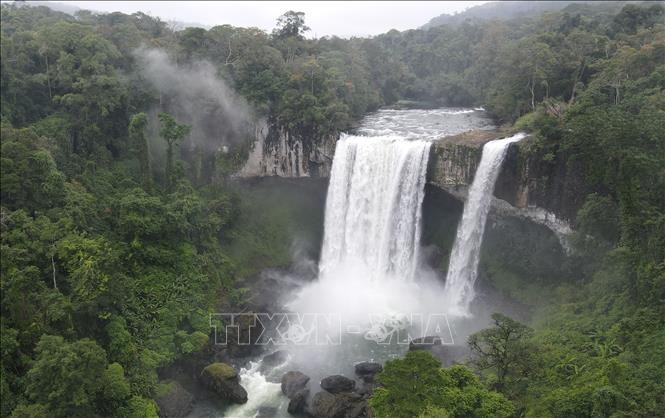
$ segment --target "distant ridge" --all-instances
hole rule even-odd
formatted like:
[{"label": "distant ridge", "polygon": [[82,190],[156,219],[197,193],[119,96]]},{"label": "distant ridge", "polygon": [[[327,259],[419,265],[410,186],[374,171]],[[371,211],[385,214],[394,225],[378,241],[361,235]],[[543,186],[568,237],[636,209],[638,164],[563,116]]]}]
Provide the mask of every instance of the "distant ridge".
[{"label": "distant ridge", "polygon": [[559,11],[573,4],[594,5],[613,3],[619,8],[623,6],[626,2],[588,1],[532,1],[528,2],[522,1],[497,1],[471,7],[464,11],[456,14],[443,14],[432,19],[419,29],[427,29],[443,25],[456,25],[468,19],[477,20],[508,20],[516,18],[525,18],[534,17],[549,11]]}]

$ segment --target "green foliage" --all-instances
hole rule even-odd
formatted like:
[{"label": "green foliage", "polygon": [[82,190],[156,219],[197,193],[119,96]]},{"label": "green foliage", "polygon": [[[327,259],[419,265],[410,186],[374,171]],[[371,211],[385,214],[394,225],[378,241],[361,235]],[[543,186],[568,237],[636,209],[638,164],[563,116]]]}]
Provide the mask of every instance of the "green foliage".
[{"label": "green foliage", "polygon": [[[346,40],[335,38],[307,39],[303,13],[287,12],[272,35],[258,29],[223,26],[172,31],[167,24],[142,13],[78,14],[76,18],[41,7],[21,7],[3,3],[0,56],[1,151],[0,172],[1,222],[1,417],[92,416],[156,417],[157,369],[208,345],[208,315],[221,298],[241,298],[245,290],[236,281],[266,267],[286,266],[293,250],[284,245],[292,236],[305,235],[305,241],[319,242],[321,236],[307,236],[322,225],[320,195],[267,187],[229,192],[227,179],[248,154],[247,138],[232,144],[228,154],[215,151],[204,171],[187,138],[189,128],[167,113],[173,97],[153,91],[142,79],[133,52],[141,43],[163,48],[185,66],[204,59],[270,123],[272,133],[301,139],[305,148],[349,128],[355,120],[382,105],[408,101],[438,105],[483,105],[498,119],[533,133],[528,155],[555,166],[580,165],[592,194],[580,197],[577,232],[579,276],[553,278],[529,258],[505,269],[490,257],[484,259],[497,286],[537,308],[532,332],[507,318],[495,317],[495,326],[472,337],[483,381],[504,392],[515,407],[461,366],[442,370],[434,360],[415,353],[387,365],[371,404],[379,416],[507,416],[514,413],[526,416],[663,416],[665,261],[665,148],[663,8],[660,4],[572,4],[541,16],[499,21],[465,20],[455,24]],[[147,145],[160,145],[148,116],[156,108],[166,151],[166,175],[153,167],[163,158]]]},{"label": "green foliage", "polygon": [[384,369],[378,376],[379,386],[369,400],[375,417],[415,417],[419,416],[443,418],[448,417],[510,417],[514,411],[513,405],[500,394],[486,389],[481,383],[476,375],[464,366],[459,365],[444,369],[440,368],[440,364],[432,355],[425,351],[413,351],[408,353],[404,359],[389,360]]},{"label": "green foliage", "polygon": [[125,381],[122,367],[116,363],[107,366],[106,353],[95,342],[85,339],[70,343],[64,341],[62,337],[45,335],[40,340],[35,350],[38,359],[27,374],[26,394],[30,401],[43,406],[54,416],[98,416],[110,406],[108,402],[121,401],[129,395],[129,384]]},{"label": "green foliage", "polygon": [[531,330],[527,327],[502,314],[496,313],[492,315],[493,327],[481,331],[469,337],[468,344],[474,356],[472,363],[478,370],[485,373],[489,372],[491,385],[494,389],[513,399],[524,389],[524,381],[528,379],[533,347],[526,342]]},{"label": "green foliage", "polygon": [[277,27],[274,32],[275,36],[279,38],[287,38],[292,37],[301,38],[305,31],[309,31],[309,27],[306,26],[304,20],[304,13],[300,12],[288,11],[278,18],[277,23]]}]

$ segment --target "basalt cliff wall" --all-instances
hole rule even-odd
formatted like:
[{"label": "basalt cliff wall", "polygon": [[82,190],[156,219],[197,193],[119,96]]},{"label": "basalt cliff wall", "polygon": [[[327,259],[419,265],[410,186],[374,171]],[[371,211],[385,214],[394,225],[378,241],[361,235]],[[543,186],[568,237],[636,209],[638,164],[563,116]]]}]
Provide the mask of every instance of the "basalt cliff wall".
[{"label": "basalt cliff wall", "polygon": [[[495,206],[500,209],[509,209],[504,202],[521,214],[546,223],[550,221],[560,223],[562,227],[573,222],[578,211],[588,191],[581,166],[565,159],[563,155],[546,155],[533,148],[534,138],[528,137],[523,140],[510,145],[494,190]],[[509,136],[509,132],[500,130],[469,131],[459,135],[440,139],[433,144],[428,171],[428,182],[460,198],[465,198],[469,184],[471,184],[482,155],[482,145],[491,140]]]},{"label": "basalt cliff wall", "polygon": [[254,136],[255,140],[251,145],[247,160],[244,165],[236,175],[240,177],[264,177],[273,176],[289,178],[308,177],[329,177],[336,142],[340,135],[321,135],[314,137],[310,135],[299,133],[294,133],[273,123],[257,123],[254,128]]},{"label": "basalt cliff wall", "polygon": [[[569,232],[570,226],[588,191],[581,168],[578,164],[571,163],[562,156],[546,156],[533,149],[534,138],[529,137],[510,146],[496,184],[494,192],[494,208],[500,212],[528,217],[563,233]],[[247,162],[237,175],[241,177],[261,177],[274,176],[290,178],[305,177],[329,177],[335,146],[340,135],[328,135],[315,138],[290,133],[283,129],[262,124],[256,127],[256,141],[250,151]],[[482,146],[488,141],[508,136],[512,133],[505,129],[471,131],[461,134],[442,138],[433,143],[428,169],[428,183],[464,200],[482,155]]]}]

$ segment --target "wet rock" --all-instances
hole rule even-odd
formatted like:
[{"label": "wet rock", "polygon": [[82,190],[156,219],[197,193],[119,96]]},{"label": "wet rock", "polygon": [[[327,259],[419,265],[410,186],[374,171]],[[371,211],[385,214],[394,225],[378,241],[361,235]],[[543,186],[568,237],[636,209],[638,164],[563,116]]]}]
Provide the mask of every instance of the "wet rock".
[{"label": "wet rock", "polygon": [[321,387],[325,390],[333,394],[344,392],[350,392],[354,390],[357,383],[353,380],[341,375],[333,375],[322,379],[321,383]]},{"label": "wet rock", "polygon": [[305,388],[310,379],[309,377],[302,373],[298,371],[288,371],[282,378],[281,383],[281,387],[282,393],[291,399],[300,391]]},{"label": "wet rock", "polygon": [[200,379],[203,384],[222,398],[231,402],[241,404],[247,402],[247,392],[239,383],[240,380],[237,371],[231,366],[225,363],[218,362],[211,364],[203,369]]},{"label": "wet rock", "polygon": [[383,370],[383,366],[379,363],[371,362],[362,362],[355,365],[355,373],[365,382],[369,383],[374,381],[375,375]]},{"label": "wet rock", "polygon": [[265,406],[259,408],[255,417],[256,418],[272,418],[276,417],[278,413],[277,408],[273,407],[265,407]]},{"label": "wet rock", "polygon": [[309,395],[309,389],[302,389],[295,394],[291,399],[288,405],[287,410],[290,414],[295,414],[304,413],[306,408],[306,402]]},{"label": "wet rock", "polygon": [[287,361],[289,356],[288,352],[285,350],[279,350],[274,352],[263,357],[262,364],[269,366],[275,366],[280,365]]},{"label": "wet rock", "polygon": [[158,387],[156,402],[159,408],[159,413],[160,417],[176,417],[185,416],[189,414],[193,408],[194,396],[186,390],[177,381],[168,381],[166,382],[162,382]]},{"label": "wet rock", "polygon": [[366,398],[367,398],[372,395],[374,389],[378,386],[377,383],[373,382],[362,382],[362,384],[357,388],[356,392]]},{"label": "wet rock", "polygon": [[366,402],[360,394],[347,392],[343,393],[333,394],[324,391],[315,394],[307,411],[311,415],[315,418],[352,418],[365,417],[369,416]]}]

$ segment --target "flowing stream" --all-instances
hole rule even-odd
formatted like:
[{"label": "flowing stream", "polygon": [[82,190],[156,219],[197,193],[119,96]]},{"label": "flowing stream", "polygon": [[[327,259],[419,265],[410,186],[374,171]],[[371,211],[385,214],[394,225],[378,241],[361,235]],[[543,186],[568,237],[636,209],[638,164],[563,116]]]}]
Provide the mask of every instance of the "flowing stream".
[{"label": "flowing stream", "polygon": [[469,316],[469,306],[474,296],[474,283],[477,276],[482,240],[496,180],[509,145],[524,138],[525,134],[519,133],[511,137],[492,141],[485,144],[483,148],[481,161],[476,171],[473,182],[469,190],[462,217],[458,227],[452,251],[443,295],[450,314],[465,316]]}]

